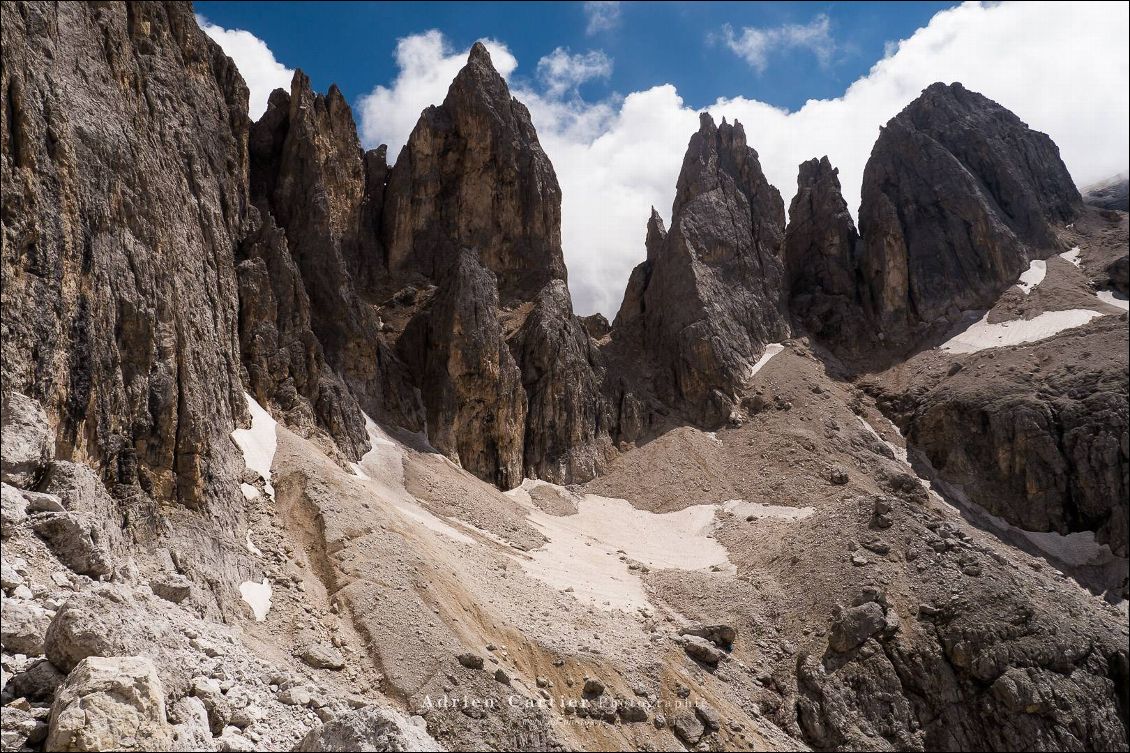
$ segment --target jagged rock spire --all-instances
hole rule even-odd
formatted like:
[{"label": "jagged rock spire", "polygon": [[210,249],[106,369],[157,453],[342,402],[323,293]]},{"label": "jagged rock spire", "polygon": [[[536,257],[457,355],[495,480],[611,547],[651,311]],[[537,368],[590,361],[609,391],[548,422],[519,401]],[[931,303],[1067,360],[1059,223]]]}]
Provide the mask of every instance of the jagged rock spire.
[{"label": "jagged rock spire", "polygon": [[467,63],[454,80],[442,105],[425,110],[391,171],[382,228],[391,273],[399,278],[418,274],[433,278],[465,248],[476,249],[483,264],[497,275],[502,303],[531,299],[552,279],[566,280],[560,233],[560,189],[552,166],[541,147],[526,107],[511,97],[508,86],[493,65],[484,44],[475,43]]},{"label": "jagged rock spire", "polygon": [[826,340],[834,340],[847,349],[866,336],[859,328],[859,287],[855,270],[859,236],[841,191],[838,172],[825,157],[806,161],[800,165],[797,183],[797,193],[791,202],[785,240],[785,257],[790,311],[794,319],[809,333]]},{"label": "jagged rock spire", "polygon": [[700,129],[691,137],[678,180],[670,232],[664,234],[660,218],[654,211],[648,224],[647,259],[632,274],[615,328],[624,330],[614,336],[624,348],[630,340],[642,343],[644,358],[653,363],[654,391],[660,400],[676,407],[698,424],[715,424],[727,418],[750,369],[768,343],[783,339],[788,330],[784,315],[782,246],[784,231],[784,208],[779,192],[768,183],[740,123],[716,125],[708,112],[700,114]]}]

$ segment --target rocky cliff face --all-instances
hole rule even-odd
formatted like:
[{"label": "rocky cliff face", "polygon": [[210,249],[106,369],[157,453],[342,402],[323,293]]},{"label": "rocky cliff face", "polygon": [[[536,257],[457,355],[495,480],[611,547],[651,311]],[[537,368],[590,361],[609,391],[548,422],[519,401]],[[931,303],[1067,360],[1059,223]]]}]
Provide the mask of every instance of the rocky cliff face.
[{"label": "rocky cliff face", "polygon": [[903,421],[908,443],[923,453],[941,479],[986,509],[1024,530],[1065,534],[1093,531],[1097,542],[1109,545],[1115,556],[1127,557],[1130,457],[1125,440],[1128,432],[1127,371],[1118,354],[1125,349],[1125,322],[1111,321],[1087,333],[1062,336],[1035,346],[1042,368],[1036,373],[1017,367],[1015,354],[979,354],[965,368],[916,397]]},{"label": "rocky cliff face", "polygon": [[494,68],[485,46],[476,42],[467,63],[454,80],[442,105],[425,110],[389,175],[384,204],[382,234],[387,251],[388,267],[394,276],[417,274],[432,280],[442,275],[464,247],[476,249],[484,266],[496,274],[502,305],[532,300],[549,281],[566,277],[560,238],[560,192],[555,173],[539,143],[527,108],[511,97],[507,85]]},{"label": "rocky cliff face", "polygon": [[842,353],[871,340],[859,313],[862,307],[861,288],[857,273],[860,240],[850,213],[842,195],[837,169],[824,157],[800,164],[797,192],[790,205],[789,222],[785,236],[785,263],[790,312],[800,327],[822,341],[836,343]]},{"label": "rocky cliff face", "polygon": [[1018,117],[996,103],[959,85],[933,84],[883,128],[864,171],[860,223],[864,247],[857,266],[863,283],[863,314],[869,318],[882,349],[902,352],[952,325],[964,310],[987,308],[1027,267],[1029,261],[1060,251],[1050,226],[1070,222],[1081,209],[1081,199],[1051,139],[1028,128]]},{"label": "rocky cliff face", "polygon": [[740,123],[716,125],[704,112],[698,132],[692,136],[679,177],[670,233],[665,233],[654,211],[648,227],[648,259],[633,272],[618,320],[626,327],[623,335],[614,331],[614,338],[627,348],[635,347],[628,332],[638,333],[646,359],[650,362],[652,386],[658,398],[701,425],[717,424],[727,418],[737,401],[737,395],[767,343],[783,340],[788,331],[784,313],[783,261],[784,209],[779,192],[767,182]]},{"label": "rocky cliff face", "polygon": [[428,437],[432,444],[480,478],[507,489],[520,484],[523,477],[523,436],[526,414],[526,400],[518,367],[508,348],[498,314],[498,292],[496,276],[481,264],[472,251],[461,252],[428,302],[409,323],[396,348],[418,379],[427,416]]},{"label": "rocky cliff face", "polygon": [[21,3],[4,8],[1,131],[4,315],[2,324],[4,389],[27,392],[48,407],[60,458],[91,462],[111,488],[198,508],[235,494],[242,467],[226,434],[247,415],[241,387],[235,254],[241,239],[248,201],[247,90],[233,64],[198,28],[188,4],[62,4]]},{"label": "rocky cliff face", "polygon": [[[307,352],[306,344],[286,349],[286,355],[275,360],[296,363],[296,371],[254,371],[253,388],[284,408],[292,403],[295,391],[347,454],[356,459],[369,447],[360,408],[377,418],[415,430],[422,427],[421,412],[407,375],[381,336],[381,322],[376,310],[363,299],[361,292],[383,278],[383,256],[376,225],[384,189],[383,152],[362,152],[350,108],[335,86],[325,96],[313,93],[306,75],[296,72],[290,94],[276,89],[263,116],[250,130],[251,196],[269,228],[276,222],[286,243],[272,243],[270,236],[248,255],[262,255],[277,272],[268,278],[290,298],[295,273],[306,295],[297,297],[298,307],[281,311],[293,321],[274,321],[280,339],[310,341],[305,328],[316,340],[315,352]],[[244,342],[253,320],[245,320]],[[255,290],[245,289],[250,299],[256,299]]]},{"label": "rocky cliff face", "polygon": [[410,317],[396,350],[406,362],[413,365],[427,410],[429,435],[435,446],[481,477],[508,488],[521,482],[523,474],[567,483],[593,477],[609,450],[607,411],[600,389],[600,357],[581,321],[574,315],[568,291],[560,239],[560,190],[552,167],[541,148],[526,108],[512,97],[484,47],[477,43],[441,105],[425,111],[389,175],[383,195],[382,236],[387,253],[387,276],[397,284],[437,290],[429,304],[420,307],[394,298],[388,309],[389,320]]}]

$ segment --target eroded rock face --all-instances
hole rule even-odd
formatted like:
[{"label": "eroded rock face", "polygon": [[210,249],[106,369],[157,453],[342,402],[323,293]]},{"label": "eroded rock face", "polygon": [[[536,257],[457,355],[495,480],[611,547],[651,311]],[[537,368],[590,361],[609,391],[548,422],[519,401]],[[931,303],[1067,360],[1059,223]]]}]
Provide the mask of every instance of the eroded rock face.
[{"label": "eroded rock face", "polygon": [[429,301],[412,320],[397,343],[398,351],[418,379],[427,416],[428,436],[433,445],[479,477],[507,489],[521,483],[523,467],[522,440],[526,415],[526,398],[518,368],[507,345],[498,316],[498,295],[495,274],[481,265],[473,252],[463,251]]},{"label": "eroded rock face", "polygon": [[275,224],[273,215],[258,221],[258,212],[253,210],[251,231],[240,246],[241,260],[237,266],[240,294],[240,341],[243,364],[247,371],[250,391],[260,403],[276,409],[289,426],[300,429],[325,428],[347,455],[357,458],[369,448],[360,407],[337,373],[326,364],[323,349],[310,325],[310,302],[301,277],[287,246],[286,236]]},{"label": "eroded rock face", "polygon": [[1050,137],[1032,130],[1004,107],[957,84],[931,86],[882,129],[864,172],[860,220],[863,248],[858,267],[862,282],[863,315],[867,317],[882,348],[902,352],[953,324],[964,310],[987,308],[1027,267],[1029,261],[1061,251],[1050,226],[1070,222],[1082,208],[1081,199]]},{"label": "eroded rock face", "polygon": [[648,228],[648,259],[633,272],[618,321],[625,323],[625,336],[613,335],[628,348],[628,331],[639,332],[647,358],[653,363],[653,388],[659,399],[685,413],[690,420],[703,425],[719,424],[729,415],[738,392],[767,344],[783,339],[789,330],[784,316],[782,246],[784,235],[784,208],[779,192],[766,181],[755,151],[747,146],[744,130],[739,123],[718,125],[704,112],[699,131],[692,136],[679,177],[670,233],[666,233],[654,212]]},{"label": "eroded rock face", "polygon": [[600,354],[581,320],[574,316],[568,289],[563,280],[554,280],[545,286],[534,300],[533,307],[521,328],[510,340],[510,347],[520,365],[522,383],[527,393],[527,414],[525,432],[525,475],[558,483],[568,483],[594,477],[602,467],[610,451],[609,428],[609,410],[601,392],[603,366]]},{"label": "eroded rock face", "polygon": [[336,86],[325,95],[313,93],[307,76],[297,71],[289,93],[276,89],[263,116],[250,132],[251,194],[264,219],[244,244],[241,274],[241,339],[253,365],[248,371],[254,385],[287,411],[300,396],[320,425],[336,438],[345,453],[358,458],[369,446],[359,407],[373,416],[413,430],[421,428],[421,414],[407,375],[381,336],[381,320],[363,298],[361,284],[372,288],[383,278],[384,256],[375,225],[384,191],[383,153],[363,153],[350,109]]},{"label": "eroded rock face", "polygon": [[1073,623],[1064,625],[1064,615],[1038,608],[1011,583],[981,583],[977,589],[936,608],[925,604],[916,615],[920,624],[896,633],[882,629],[882,610],[874,601],[853,608],[860,618],[852,626],[853,637],[845,642],[844,621],[835,623],[829,640],[848,652],[804,655],[798,659],[798,721],[810,745],[822,749],[871,749],[885,745],[904,750],[1020,749],[1049,751],[1066,749],[1095,750],[1125,747],[1126,731],[1117,699],[1124,690],[1125,651],[1109,633],[1093,641],[1064,635],[1072,631],[1088,632],[1090,615],[1072,615]]},{"label": "eroded rock face", "polygon": [[985,356],[920,396],[911,415],[905,420],[907,442],[923,452],[942,480],[958,487],[991,512],[1028,531],[1052,531],[1062,534],[1094,530],[1097,542],[1108,544],[1117,556],[1127,557],[1130,456],[1125,439],[1129,428],[1125,361],[1116,355],[1125,350],[1125,324],[1114,321],[1095,331],[1072,336],[1081,351],[1095,354],[1083,365],[1057,351],[1061,337],[1040,345],[1037,351],[1045,368],[1035,374],[1013,369],[992,370],[993,364]]},{"label": "eroded rock face", "polygon": [[417,274],[435,280],[464,247],[477,250],[482,265],[497,275],[500,301],[505,305],[533,299],[550,280],[566,280],[560,234],[560,189],[553,169],[538,140],[527,108],[511,97],[507,85],[494,68],[485,46],[475,43],[467,63],[454,80],[442,105],[425,110],[390,172],[383,202],[382,236],[387,251],[388,267],[395,277]]},{"label": "eroded rock face", "polygon": [[785,238],[785,258],[790,312],[801,327],[824,342],[833,342],[841,352],[851,351],[871,340],[861,316],[860,281],[856,273],[860,239],[847,205],[842,196],[837,170],[826,157],[810,160],[800,165],[797,192],[791,203]]},{"label": "eroded rock face", "polygon": [[239,375],[234,249],[238,243],[247,202],[247,90],[233,64],[198,27],[188,4],[18,4],[6,7],[3,27],[2,128],[4,317],[2,327],[4,385],[40,400],[57,425],[59,453],[93,459],[103,469],[105,480],[199,507],[235,491],[239,462],[226,435],[245,412]]}]

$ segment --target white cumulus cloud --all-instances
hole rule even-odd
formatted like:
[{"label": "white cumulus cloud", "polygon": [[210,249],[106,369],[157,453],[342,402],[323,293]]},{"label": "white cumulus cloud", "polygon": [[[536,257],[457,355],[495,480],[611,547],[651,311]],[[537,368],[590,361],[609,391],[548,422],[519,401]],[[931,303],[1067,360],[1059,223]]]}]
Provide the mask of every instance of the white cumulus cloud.
[{"label": "white cumulus cloud", "polygon": [[288,68],[278,61],[265,42],[248,31],[236,29],[226,29],[210,22],[198,13],[196,20],[203,31],[218,44],[235,63],[249,89],[249,115],[254,120],[258,119],[266,109],[270,93],[278,87],[289,91],[294,69]]},{"label": "white cumulus cloud", "polygon": [[[357,103],[362,142],[371,147],[387,143],[390,162],[394,162],[424,108],[442,102],[454,77],[466,63],[470,49],[454,50],[439,31],[433,30],[399,39],[394,55],[400,72],[390,86],[378,85],[368,94],[361,97]],[[510,77],[518,62],[504,44],[490,39],[482,39],[495,67],[504,78]]]},{"label": "white cumulus cloud", "polygon": [[617,1],[609,1],[593,0],[584,3],[584,11],[587,21],[586,32],[589,36],[603,32],[613,30],[619,26],[621,18],[621,3]]},{"label": "white cumulus cloud", "polygon": [[578,86],[587,81],[599,78],[607,78],[612,74],[613,60],[599,49],[583,53],[570,54],[568,48],[558,47],[551,53],[541,58],[537,65],[538,78],[545,84],[547,94],[552,97],[559,97],[571,92],[575,93]]},{"label": "white cumulus cloud", "polygon": [[724,25],[719,37],[721,42],[758,72],[765,72],[771,56],[800,49],[809,51],[816,56],[822,65],[828,65],[837,47],[831,33],[831,23],[827,15],[819,14],[808,24],[786,24],[774,27],[744,27],[739,34],[728,24]]}]

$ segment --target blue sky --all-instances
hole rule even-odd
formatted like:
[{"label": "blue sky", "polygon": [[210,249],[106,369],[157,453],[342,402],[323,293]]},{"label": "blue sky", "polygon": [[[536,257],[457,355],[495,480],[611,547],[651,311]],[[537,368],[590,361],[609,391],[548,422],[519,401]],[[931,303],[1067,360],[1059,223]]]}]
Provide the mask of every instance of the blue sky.
[{"label": "blue sky", "polygon": [[[533,75],[533,63],[562,45],[575,53],[601,49],[614,60],[611,76],[583,83],[581,93],[586,99],[645,89],[659,83],[673,83],[689,104],[703,106],[721,97],[741,94],[793,110],[809,99],[835,97],[883,56],[885,45],[911,33],[953,2],[792,3],[681,2],[620,4],[618,20],[588,33],[589,16],[582,2],[498,3],[229,2],[195,2],[196,11],[220,27],[246,29],[265,41],[282,64],[303,69],[319,91],[336,82],[351,103],[378,84],[388,84],[397,74],[393,53],[398,38],[438,28],[455,47],[464,48],[483,36],[502,40],[522,63],[517,74]],[[758,71],[725,46],[722,29],[729,23],[738,38],[745,27],[809,26],[826,16],[834,48],[823,59],[812,53],[770,55],[766,69]]]},{"label": "blue sky", "polygon": [[644,229],[652,205],[668,220],[680,163],[700,110],[742,122],[769,181],[781,191],[786,208],[795,192],[798,163],[826,154],[839,170],[845,200],[853,211],[858,206],[861,176],[879,128],[933,82],[959,82],[997,101],[1055,141],[1072,176],[1080,187],[1127,169],[1130,156],[1130,2],[801,3],[393,3],[203,2],[195,3],[205,31],[233,58],[249,86],[251,117],[261,114],[271,88],[288,87],[295,67],[303,68],[319,92],[336,82],[352,105],[364,148],[387,144],[393,162],[425,107],[440,103],[473,42],[482,38],[515,97],[526,104],[562,187],[562,240],[577,313],[616,315],[630,269],[644,257]]}]

